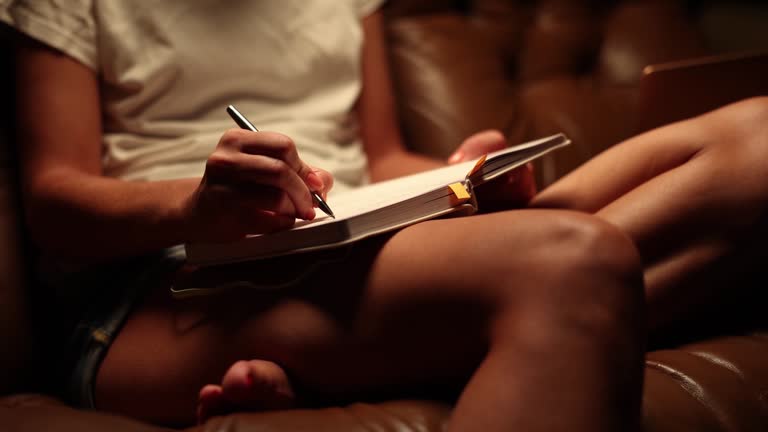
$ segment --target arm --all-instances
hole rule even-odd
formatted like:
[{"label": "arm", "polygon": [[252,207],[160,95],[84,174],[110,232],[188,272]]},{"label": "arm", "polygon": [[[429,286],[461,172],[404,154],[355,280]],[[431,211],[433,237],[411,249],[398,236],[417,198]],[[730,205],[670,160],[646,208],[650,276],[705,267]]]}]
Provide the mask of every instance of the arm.
[{"label": "arm", "polygon": [[[362,92],[357,107],[361,125],[361,133],[365,149],[369,159],[369,170],[372,181],[378,181],[444,166],[445,162],[409,152],[405,147],[396,117],[394,95],[386,53],[386,45],[382,13],[376,12],[363,20],[364,42],[362,61]],[[526,167],[500,179],[491,186],[485,186],[482,200],[488,209],[506,208],[528,202],[535,193],[536,188],[530,168]],[[487,130],[474,134],[463,141],[453,155],[447,160],[450,164],[478,158],[482,155],[506,147],[507,143],[502,133],[494,130]]]},{"label": "arm", "polygon": [[388,67],[382,12],[376,12],[363,19],[364,43],[362,57],[362,91],[358,102],[357,109],[361,125],[361,135],[369,162],[369,171],[373,181],[383,180],[439,167],[446,163],[410,152],[404,146],[396,116],[394,94]]},{"label": "arm", "polygon": [[26,214],[32,236],[40,247],[53,253],[86,257],[94,255],[118,256],[147,251],[176,243],[187,237],[181,215],[183,198],[190,195],[198,183],[193,180],[153,183],[131,183],[101,177],[101,120],[98,78],[90,69],[61,54],[26,40],[19,48],[17,59],[19,143]]},{"label": "arm", "polygon": [[204,178],[154,182],[124,181],[101,176],[101,118],[98,77],[93,71],[64,55],[26,40],[19,48],[17,65],[19,142],[22,168],[22,184],[28,226],[38,246],[51,254],[82,259],[105,259],[142,253],[191,240],[225,240],[238,237],[250,232],[261,232],[291,225],[295,216],[311,219],[314,213],[307,183],[317,189],[326,190],[333,181],[326,175],[310,168],[300,161],[290,140],[282,135],[234,130],[225,133],[207,163]]}]

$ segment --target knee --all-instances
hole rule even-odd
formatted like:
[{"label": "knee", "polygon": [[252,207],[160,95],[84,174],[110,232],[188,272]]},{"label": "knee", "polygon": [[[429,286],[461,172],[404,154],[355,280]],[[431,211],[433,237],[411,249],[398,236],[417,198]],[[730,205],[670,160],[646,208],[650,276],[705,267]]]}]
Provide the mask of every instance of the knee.
[{"label": "knee", "polygon": [[513,300],[513,313],[532,314],[551,317],[555,320],[581,326],[612,331],[622,325],[636,327],[643,321],[644,297],[642,267],[639,255],[632,241],[617,228],[597,218],[584,214],[562,212],[549,219],[544,227],[546,233],[533,251],[536,267],[529,270],[535,282],[533,289],[510,296]]},{"label": "knee", "polygon": [[550,260],[562,261],[559,267],[564,272],[581,271],[611,275],[623,280],[626,276],[635,275],[640,271],[641,267],[639,255],[632,240],[617,227],[599,218],[584,213],[570,212],[560,212],[549,222],[548,237],[542,240],[542,248]]},{"label": "knee", "polygon": [[617,227],[599,218],[584,213],[559,211],[550,213],[548,218],[540,223],[542,235],[533,252],[537,255],[537,259],[553,278],[567,284],[578,275],[582,277],[608,279],[625,282],[636,279],[642,269],[639,255],[635,246],[631,239]]}]

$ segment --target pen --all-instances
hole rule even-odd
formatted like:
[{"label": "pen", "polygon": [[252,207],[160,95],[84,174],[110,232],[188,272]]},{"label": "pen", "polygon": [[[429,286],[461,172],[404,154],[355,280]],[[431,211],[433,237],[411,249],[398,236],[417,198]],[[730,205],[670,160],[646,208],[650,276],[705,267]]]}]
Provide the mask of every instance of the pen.
[{"label": "pen", "polygon": [[[232,105],[230,105],[225,109],[230,116],[240,128],[256,132],[259,130],[244,116]],[[335,219],[335,215],[334,214],[328,205],[316,191],[310,191],[319,208],[329,216]]]}]

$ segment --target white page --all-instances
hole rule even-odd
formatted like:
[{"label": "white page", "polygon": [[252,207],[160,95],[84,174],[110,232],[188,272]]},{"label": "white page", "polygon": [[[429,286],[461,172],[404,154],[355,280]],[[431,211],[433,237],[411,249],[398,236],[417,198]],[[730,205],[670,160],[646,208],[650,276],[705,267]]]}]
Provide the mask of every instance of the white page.
[{"label": "white page", "polygon": [[324,214],[318,208],[316,220],[310,221],[297,220],[296,225],[291,229],[300,229],[346,219],[376,210],[429,192],[438,188],[454,182],[463,180],[476,161],[471,161],[428,171],[368,185],[336,195],[331,194],[327,202],[336,216],[336,220]]},{"label": "white page", "polygon": [[346,192],[337,196],[331,196],[329,203],[336,214],[337,207],[339,210],[338,217],[348,217],[367,212],[391,204],[424,194],[447,184],[462,180],[475,163],[475,161],[459,164],[369,185]]},{"label": "white page", "polygon": [[[331,193],[328,200],[328,204],[334,212],[337,221],[353,217],[427,193],[440,187],[465,179],[470,170],[475,166],[477,159],[428,171],[365,186],[337,195]],[[509,153],[518,153],[526,149],[530,149],[557,138],[561,138],[564,146],[568,141],[563,135],[555,135],[504,149],[488,154],[487,160]],[[297,220],[294,230],[334,221],[334,219],[318,211],[318,217],[312,221]]]}]

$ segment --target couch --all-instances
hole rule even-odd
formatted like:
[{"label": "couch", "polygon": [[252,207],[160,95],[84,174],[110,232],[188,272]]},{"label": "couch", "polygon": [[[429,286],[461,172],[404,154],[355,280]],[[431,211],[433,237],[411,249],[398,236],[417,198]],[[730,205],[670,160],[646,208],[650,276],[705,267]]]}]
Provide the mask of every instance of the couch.
[{"label": "couch", "polygon": [[[768,9],[764,2],[686,1],[652,1],[392,0],[386,6],[390,59],[398,100],[398,112],[408,144],[418,151],[443,158],[465,135],[490,126],[504,130],[514,142],[563,131],[573,139],[573,146],[537,164],[538,181],[546,185],[604,148],[638,132],[638,81],[643,65],[721,53],[768,48]],[[764,331],[765,299],[744,298],[755,305],[756,314],[735,316],[727,304],[709,313],[710,321],[652,339],[646,360],[642,426],[647,431],[768,431],[768,331]],[[0,431],[67,431],[71,430],[158,431],[167,429],[104,413],[76,410],[47,394],[44,338],[46,302],[34,289],[34,273],[23,229],[14,160],[13,127],[13,85],[2,85],[0,120],[0,328],[0,408]],[[238,413],[213,419],[189,431],[438,431],[450,416],[450,403],[439,398],[432,400],[397,400],[324,408],[255,413]],[[6,42],[0,57],[0,81],[12,83],[12,62]]]}]

